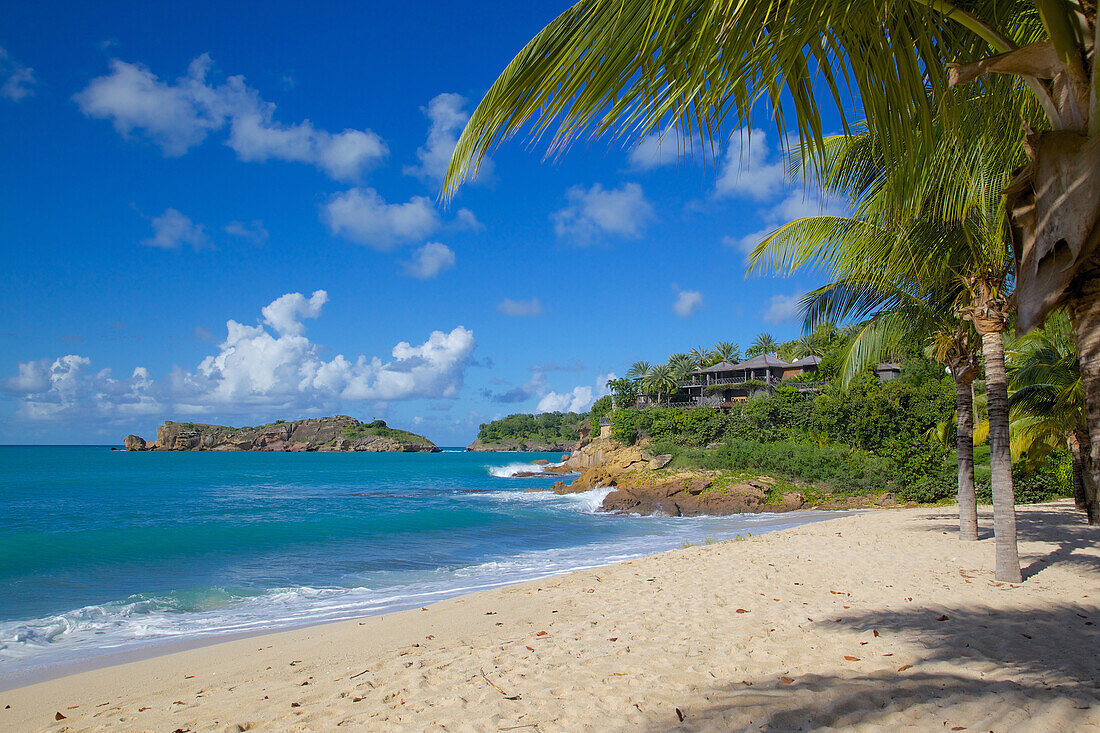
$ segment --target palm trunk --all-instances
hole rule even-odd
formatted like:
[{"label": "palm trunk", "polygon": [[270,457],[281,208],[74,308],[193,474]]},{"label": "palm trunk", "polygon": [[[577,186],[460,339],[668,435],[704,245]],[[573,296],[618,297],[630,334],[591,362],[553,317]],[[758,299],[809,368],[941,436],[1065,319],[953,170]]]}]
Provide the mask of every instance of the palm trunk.
[{"label": "palm trunk", "polygon": [[[1100,486],[1100,268],[1095,268],[1090,272],[1078,276],[1078,285],[1071,304],[1071,315],[1076,332],[1085,402],[1085,416],[1088,429],[1087,451],[1082,443],[1082,461],[1083,475],[1086,492],[1091,491],[1095,503],[1096,487]],[[1089,524],[1100,524],[1100,516],[1094,516],[1095,512],[1089,512]]]},{"label": "palm trunk", "polygon": [[956,384],[957,414],[958,493],[960,533],[960,541],[976,541],[978,537],[977,511],[974,476],[973,429],[974,425],[972,380],[958,380]]},{"label": "palm trunk", "polygon": [[1083,477],[1083,469],[1080,439],[1076,433],[1071,433],[1067,438],[1067,445],[1071,453],[1072,461],[1072,483],[1075,506],[1079,511],[1086,511],[1087,501]]},{"label": "palm trunk", "polygon": [[1089,525],[1100,525],[1100,493],[1092,467],[1091,442],[1087,430],[1081,429],[1076,431],[1070,439],[1070,446],[1073,453],[1075,475],[1074,480],[1075,501],[1080,509],[1084,510]]},{"label": "palm trunk", "polygon": [[998,581],[1018,583],[1022,580],[1017,544],[1011,457],[1009,437],[1009,414],[1006,375],[1001,331],[982,329],[983,358],[986,372],[987,400],[991,457],[996,567],[995,576]]}]

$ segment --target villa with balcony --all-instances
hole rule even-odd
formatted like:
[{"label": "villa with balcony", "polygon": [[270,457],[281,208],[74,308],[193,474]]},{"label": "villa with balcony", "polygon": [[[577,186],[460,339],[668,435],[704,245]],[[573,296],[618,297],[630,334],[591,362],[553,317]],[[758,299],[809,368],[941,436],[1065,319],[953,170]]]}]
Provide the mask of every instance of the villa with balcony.
[{"label": "villa with balcony", "polygon": [[[797,375],[816,372],[821,359],[816,356],[811,356],[789,363],[770,354],[765,354],[734,363],[724,361],[709,367],[699,369],[691,374],[691,378],[678,384],[678,393],[670,397],[671,404],[685,406],[689,405],[719,407],[730,407],[733,402],[742,401],[755,394],[773,392],[784,380]],[[822,384],[807,382],[792,382],[788,385],[804,391],[819,389]],[[637,407],[644,407],[655,403],[652,397],[643,395],[638,398]]]}]

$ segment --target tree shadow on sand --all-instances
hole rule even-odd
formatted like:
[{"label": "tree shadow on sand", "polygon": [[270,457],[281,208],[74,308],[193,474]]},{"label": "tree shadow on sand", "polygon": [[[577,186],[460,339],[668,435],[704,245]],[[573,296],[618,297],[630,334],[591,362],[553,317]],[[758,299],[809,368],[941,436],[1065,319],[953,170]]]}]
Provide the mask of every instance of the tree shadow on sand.
[{"label": "tree shadow on sand", "polygon": [[[1100,572],[1100,554],[1094,552],[1100,545],[1100,529],[1087,524],[1083,513],[1052,508],[1048,509],[1033,505],[1017,510],[1017,531],[1019,541],[1037,541],[1058,545],[1055,549],[1040,555],[1026,552],[1026,548],[1022,548],[1021,559],[1025,564],[1021,571],[1025,580],[1056,564],[1072,564],[1094,572]],[[931,514],[918,526],[928,531],[952,535],[958,532],[958,516],[949,512]],[[993,538],[992,529],[983,529],[979,535],[980,539]]]},{"label": "tree shadow on sand", "polygon": [[[649,730],[813,730],[859,726],[890,729],[907,725],[930,729],[1007,730],[1054,726],[1066,730],[1100,729],[1100,663],[1094,649],[1100,638],[1100,616],[1100,605],[1063,604],[1013,613],[982,607],[913,609],[902,613],[870,613],[820,625],[826,629],[847,627],[858,632],[880,632],[867,645],[853,650],[859,662],[841,662],[841,670],[830,664],[829,674],[793,673],[789,684],[780,679],[721,682],[704,692],[709,705],[682,708],[685,718],[653,722]],[[875,652],[877,641],[901,633],[917,637],[924,648],[918,658],[884,657]]]}]

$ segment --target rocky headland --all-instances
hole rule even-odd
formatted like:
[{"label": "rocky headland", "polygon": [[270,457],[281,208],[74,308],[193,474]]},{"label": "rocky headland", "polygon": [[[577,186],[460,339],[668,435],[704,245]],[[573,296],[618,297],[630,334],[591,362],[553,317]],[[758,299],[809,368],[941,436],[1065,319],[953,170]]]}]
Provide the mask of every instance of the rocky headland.
[{"label": "rocky headland", "polygon": [[568,452],[574,450],[577,441],[547,441],[536,439],[511,439],[489,442],[478,439],[466,447],[466,451],[471,452]]},{"label": "rocky headland", "polygon": [[886,492],[866,496],[834,495],[770,476],[711,470],[685,470],[668,467],[672,459],[671,455],[655,455],[644,445],[624,446],[607,436],[601,436],[574,450],[562,464],[542,467],[541,473],[578,474],[570,483],[558,480],[550,490],[560,494],[578,493],[596,488],[614,488],[602,502],[603,511],[649,515],[688,516],[791,511],[806,509],[848,509],[896,505],[896,500]]},{"label": "rocky headland", "polygon": [[260,426],[239,428],[195,423],[167,421],[158,428],[156,441],[147,441],[135,434],[125,437],[125,450],[138,451],[158,450],[163,451],[258,451],[281,452],[440,452],[439,448],[425,437],[409,432],[388,427],[383,420],[364,424],[348,415],[290,421],[282,421]]}]

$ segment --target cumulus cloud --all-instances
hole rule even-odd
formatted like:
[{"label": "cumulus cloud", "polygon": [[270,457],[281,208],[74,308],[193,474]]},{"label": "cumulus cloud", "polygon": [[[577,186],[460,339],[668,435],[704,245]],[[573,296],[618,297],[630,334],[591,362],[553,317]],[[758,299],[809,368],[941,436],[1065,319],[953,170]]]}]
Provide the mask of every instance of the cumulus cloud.
[{"label": "cumulus cloud", "polygon": [[731,143],[726,152],[724,165],[716,182],[715,195],[719,197],[746,197],[764,201],[784,189],[787,184],[782,156],[777,152],[774,158],[765,131],[754,128],[747,133],[743,133],[736,143]]},{"label": "cumulus cloud", "polygon": [[485,229],[485,227],[477,218],[473,211],[467,208],[461,208],[456,212],[455,225],[461,229],[477,232]]},{"label": "cumulus cloud", "polygon": [[675,314],[683,318],[688,318],[703,306],[703,296],[701,292],[690,290],[679,290],[672,307]]},{"label": "cumulus cloud", "polygon": [[13,101],[19,101],[33,93],[33,87],[36,82],[36,78],[33,69],[25,66],[14,60],[4,48],[0,47],[0,96]]},{"label": "cumulus cloud", "polygon": [[440,224],[437,212],[431,200],[423,196],[415,196],[405,203],[387,203],[374,188],[354,188],[332,196],[322,209],[322,218],[332,234],[382,250],[387,250],[402,242],[423,239],[437,230]]},{"label": "cumulus cloud", "polygon": [[794,320],[800,315],[800,303],[801,297],[798,293],[790,295],[776,294],[772,295],[768,306],[761,316],[765,322],[776,324]]},{"label": "cumulus cloud", "polygon": [[604,235],[633,239],[640,238],[648,225],[654,218],[653,207],[645,197],[642,187],[636,183],[627,183],[616,189],[605,189],[597,183],[587,190],[580,186],[574,186],[566,192],[567,206],[551,215],[556,234],[577,244],[589,244]]},{"label": "cumulus cloud", "polygon": [[225,233],[231,236],[249,240],[257,244],[261,244],[267,241],[269,234],[261,220],[253,220],[249,225],[238,221],[231,222],[224,227]]},{"label": "cumulus cloud", "polygon": [[[445,177],[450,158],[457,143],[458,137],[469,118],[469,114],[465,109],[468,100],[461,95],[453,93],[441,93],[430,100],[429,104],[421,109],[431,122],[426,143],[417,150],[418,164],[403,167],[404,173],[415,176],[435,186],[439,186]],[[491,177],[493,169],[492,160],[483,160],[478,173],[478,178],[484,179]]]},{"label": "cumulus cloud", "polygon": [[505,297],[497,307],[498,311],[506,315],[514,317],[537,317],[542,315],[543,311],[541,303],[538,298],[533,298],[529,300],[515,300]]},{"label": "cumulus cloud", "polygon": [[677,163],[681,157],[688,152],[674,132],[661,133],[652,132],[642,137],[629,153],[628,158],[631,167],[640,170],[646,170]]},{"label": "cumulus cloud", "polygon": [[173,208],[168,208],[159,216],[152,218],[153,236],[142,240],[141,244],[162,249],[177,249],[185,245],[190,245],[196,251],[212,246],[203,226],[194,222],[190,218]]},{"label": "cumulus cloud", "polygon": [[605,383],[616,378],[614,373],[598,375],[595,385],[580,385],[567,392],[561,393],[553,391],[547,392],[540,400],[536,408],[536,412],[567,412],[582,413],[588,411],[596,400],[609,393]]},{"label": "cumulus cloud", "polygon": [[243,76],[231,76],[223,83],[208,81],[213,61],[206,53],[191,62],[185,75],[171,82],[162,81],[146,67],[114,59],[110,63],[110,73],[94,79],[73,97],[84,114],[93,118],[110,120],[119,134],[129,137],[136,132],[160,147],[167,156],[179,156],[201,143],[213,132],[228,128],[227,145],[244,161],[282,160],[306,163],[321,169],[334,179],[353,181],[388,154],[386,143],[373,131],[349,129],[335,133],[317,129],[308,119],[294,125],[275,121],[275,105],[262,99],[257,91],[247,85]]},{"label": "cumulus cloud", "polygon": [[421,279],[431,279],[440,273],[453,267],[456,261],[455,253],[447,246],[438,242],[428,242],[415,251],[412,259],[404,264],[406,273],[413,277]]},{"label": "cumulus cloud", "polygon": [[388,402],[418,398],[448,398],[456,396],[476,342],[471,331],[459,325],[449,332],[434,331],[418,346],[402,341],[392,348],[389,358],[359,356],[352,360],[339,353],[329,360],[322,357],[323,348],[306,337],[304,320],[319,317],[329,295],[320,289],[308,297],[300,293],[283,294],[261,310],[262,322],[254,326],[228,320],[225,339],[191,371],[177,368],[164,380],[155,382],[147,369],[138,366],[127,380],[113,380],[108,369],[92,374],[90,358],[78,355],[19,363],[17,374],[4,381],[4,389],[20,398],[19,415],[36,420],[65,417],[126,419],[137,415],[210,413],[250,415],[273,410],[335,410],[341,403],[359,401]]},{"label": "cumulus cloud", "polygon": [[759,210],[758,214],[768,227],[739,237],[726,236],[721,239],[723,244],[749,254],[762,241],[776,230],[796,219],[815,216],[847,216],[845,208],[838,202],[822,198],[811,192],[795,190],[773,205]]}]

